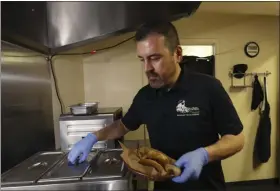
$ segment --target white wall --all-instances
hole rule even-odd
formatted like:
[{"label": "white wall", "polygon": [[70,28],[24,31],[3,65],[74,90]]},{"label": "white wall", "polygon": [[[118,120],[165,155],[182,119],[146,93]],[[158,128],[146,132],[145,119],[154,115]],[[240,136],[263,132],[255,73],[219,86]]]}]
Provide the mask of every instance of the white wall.
[{"label": "white wall", "polygon": [[[69,112],[68,106],[72,105],[77,103],[84,102],[84,84],[83,67],[82,56],[58,56],[53,58],[53,65],[54,70],[57,80],[58,89],[65,107],[64,108],[65,112]],[[60,105],[56,96],[54,82],[52,77],[52,90],[53,108],[54,128],[55,134],[56,148],[60,148],[59,119],[61,112]]]}]

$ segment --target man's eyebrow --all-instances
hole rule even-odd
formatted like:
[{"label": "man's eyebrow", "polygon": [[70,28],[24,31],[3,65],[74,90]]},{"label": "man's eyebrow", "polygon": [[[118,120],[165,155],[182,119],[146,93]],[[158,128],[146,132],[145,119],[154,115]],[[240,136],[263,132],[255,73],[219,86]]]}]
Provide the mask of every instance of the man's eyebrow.
[{"label": "man's eyebrow", "polygon": [[161,54],[159,53],[154,53],[156,54],[149,55],[149,57],[156,56],[161,56]]},{"label": "man's eyebrow", "polygon": [[[153,54],[152,54],[148,56],[149,58],[155,56],[161,56],[161,54],[157,53]],[[142,56],[138,55],[136,56],[139,58],[144,58]]]}]

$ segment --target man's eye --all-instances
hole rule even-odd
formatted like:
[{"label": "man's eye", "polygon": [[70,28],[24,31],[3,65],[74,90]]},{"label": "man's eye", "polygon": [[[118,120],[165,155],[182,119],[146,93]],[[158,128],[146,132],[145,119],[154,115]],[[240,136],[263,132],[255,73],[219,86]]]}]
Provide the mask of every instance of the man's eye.
[{"label": "man's eye", "polygon": [[159,57],[151,57],[151,60],[159,60],[161,58]]}]

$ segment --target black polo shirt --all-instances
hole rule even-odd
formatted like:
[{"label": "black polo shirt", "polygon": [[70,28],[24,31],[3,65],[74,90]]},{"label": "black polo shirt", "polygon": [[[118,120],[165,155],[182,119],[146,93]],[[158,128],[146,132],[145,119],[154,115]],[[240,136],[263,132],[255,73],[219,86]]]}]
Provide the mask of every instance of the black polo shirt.
[{"label": "black polo shirt", "polygon": [[[220,135],[232,134],[235,135],[239,134],[243,128],[242,124],[230,98],[220,82],[214,77],[191,71],[182,68],[180,75],[174,87],[170,90],[164,89],[154,89],[147,85],[141,88],[135,97],[131,106],[123,118],[122,121],[126,128],[133,131],[137,129],[142,124],[146,124],[149,134],[151,146],[163,152],[172,158],[177,159],[184,154],[190,151],[213,144],[218,141]],[[183,184],[173,183],[171,180],[163,183],[155,183],[155,189],[165,188],[165,190],[172,189],[183,189],[185,190],[198,188],[200,189],[205,188],[219,190],[224,188],[224,177],[220,161],[216,161],[208,164],[203,168],[199,181],[189,181]]]}]

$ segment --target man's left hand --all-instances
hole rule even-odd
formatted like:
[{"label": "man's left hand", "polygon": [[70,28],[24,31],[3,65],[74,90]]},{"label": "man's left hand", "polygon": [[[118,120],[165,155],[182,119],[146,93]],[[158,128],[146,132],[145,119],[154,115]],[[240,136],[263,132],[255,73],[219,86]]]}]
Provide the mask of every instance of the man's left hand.
[{"label": "man's left hand", "polygon": [[207,164],[209,160],[208,152],[203,148],[199,148],[199,149],[187,153],[180,157],[175,163],[175,165],[181,168],[183,168],[183,170],[180,176],[175,177],[172,179],[174,182],[181,183],[188,181],[190,179],[198,179],[202,170],[203,166]]}]

